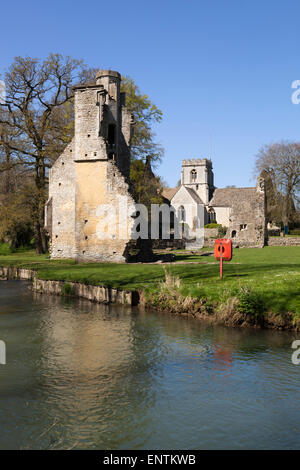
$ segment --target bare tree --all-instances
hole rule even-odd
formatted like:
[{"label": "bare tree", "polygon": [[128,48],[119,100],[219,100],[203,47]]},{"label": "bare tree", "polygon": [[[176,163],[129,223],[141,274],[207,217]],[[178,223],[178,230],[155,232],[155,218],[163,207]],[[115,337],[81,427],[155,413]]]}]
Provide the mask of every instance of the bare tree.
[{"label": "bare tree", "polygon": [[48,169],[72,137],[73,129],[63,133],[64,127],[73,124],[72,108],[67,105],[73,100],[72,88],[75,83],[81,82],[84,75],[84,68],[82,62],[68,57],[64,58],[59,54],[50,54],[46,60],[42,61],[30,57],[24,58],[17,56],[5,76],[6,92],[6,102],[0,104],[0,145],[6,156],[5,167],[6,171],[16,166],[21,165],[27,167],[34,176],[35,196],[34,207],[34,236],[37,252],[42,253],[46,251],[46,236],[44,228],[44,207],[46,199],[47,175]]},{"label": "bare tree", "polygon": [[274,193],[278,198],[278,207],[281,206],[281,220],[286,225],[291,221],[295,210],[295,206],[299,203],[300,181],[300,143],[287,141],[264,146],[260,150],[256,158],[255,168],[257,173],[267,175],[271,182],[275,191]]}]

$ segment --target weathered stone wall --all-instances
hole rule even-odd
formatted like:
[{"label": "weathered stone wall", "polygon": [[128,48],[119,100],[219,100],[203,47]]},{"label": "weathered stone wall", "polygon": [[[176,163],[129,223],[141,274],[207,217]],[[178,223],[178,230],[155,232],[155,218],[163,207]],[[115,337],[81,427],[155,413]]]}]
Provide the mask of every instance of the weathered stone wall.
[{"label": "weathered stone wall", "polygon": [[14,267],[1,267],[0,265],[0,279],[5,280],[16,279],[29,280],[33,280],[35,276],[35,272],[36,271],[27,269]]},{"label": "weathered stone wall", "polygon": [[[75,174],[74,151],[74,139],[66,148],[50,170],[49,179],[49,200],[52,203],[46,206],[46,226],[51,237],[50,248],[50,253],[52,258],[74,258],[76,254],[75,233]],[[51,224],[51,231],[49,228]]]},{"label": "weathered stone wall", "polygon": [[39,293],[44,293],[52,295],[64,295],[64,288],[67,284],[71,296],[82,298],[98,303],[134,305],[137,305],[139,301],[139,296],[137,291],[132,291],[120,290],[108,287],[87,285],[81,283],[67,282],[51,280],[43,280],[35,278],[33,282],[33,290]]},{"label": "weathered stone wall", "polygon": [[230,224],[226,236],[233,239],[233,246],[251,246],[264,247],[266,240],[266,218],[265,214],[266,210],[265,189],[263,180],[259,178],[255,191],[252,197],[245,197],[233,202],[233,203],[230,215]]},{"label": "weathered stone wall", "polygon": [[216,216],[216,222],[224,227],[229,227],[230,221],[229,223],[231,209],[229,208],[231,207],[215,207],[213,208]]},{"label": "weathered stone wall", "polygon": [[[75,87],[75,135],[72,142],[55,163],[50,171],[49,198],[46,208],[46,226],[51,237],[51,246],[50,250],[52,258],[74,258],[80,261],[106,261],[125,262],[128,256],[127,244],[130,239],[134,221],[131,216],[134,210],[134,202],[129,190],[128,184],[130,163],[130,151],[129,147],[132,130],[132,115],[122,104],[120,94],[120,73],[112,71],[99,71],[95,84]],[[100,234],[104,221],[108,221],[104,234]],[[127,211],[123,210],[119,218],[118,212],[121,206],[126,206]],[[104,205],[111,208],[105,210]]]},{"label": "weathered stone wall", "polygon": [[93,162],[76,162],[76,244],[78,261],[99,261],[122,262],[126,261],[128,256],[127,245],[130,240],[134,221],[131,216],[134,211],[134,201],[129,192],[128,185],[116,166],[114,162],[97,161]]},{"label": "weathered stone wall", "polygon": [[300,246],[300,237],[269,237],[267,242],[268,246]]},{"label": "weathered stone wall", "polygon": [[79,283],[50,280],[44,280],[36,278],[36,272],[32,270],[14,267],[0,267],[0,279],[3,280],[13,280],[11,279],[33,281],[33,290],[39,293],[45,293],[53,295],[65,295],[65,287],[67,284],[71,296],[82,298],[99,303],[133,305],[137,305],[139,302],[139,295],[138,291],[121,290],[105,286],[96,286]]},{"label": "weathered stone wall", "polygon": [[218,237],[218,228],[204,228],[204,237],[205,239],[212,238],[214,239]]},{"label": "weathered stone wall", "polygon": [[106,149],[106,145],[104,136],[100,135],[100,127],[99,106],[97,106],[98,98],[99,100],[97,93],[104,87],[95,85],[94,87],[75,89],[74,107],[75,109],[75,148],[76,160],[90,160],[107,158]]},{"label": "weathered stone wall", "polygon": [[162,249],[169,249],[167,248],[174,249],[185,249],[186,242],[185,239],[172,239],[168,240],[164,239],[159,239],[157,240],[153,240],[152,243],[152,248],[157,250]]}]

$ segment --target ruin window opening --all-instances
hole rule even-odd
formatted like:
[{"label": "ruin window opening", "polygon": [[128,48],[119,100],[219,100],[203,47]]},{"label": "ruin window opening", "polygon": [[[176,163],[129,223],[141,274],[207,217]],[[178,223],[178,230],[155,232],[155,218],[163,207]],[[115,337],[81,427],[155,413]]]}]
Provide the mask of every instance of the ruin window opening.
[{"label": "ruin window opening", "polygon": [[107,141],[108,139],[108,145],[110,146],[114,146],[115,144],[115,133],[116,128],[115,124],[109,124],[108,127],[108,136]]},{"label": "ruin window opening", "polygon": [[236,232],[237,234],[236,230],[233,230],[231,236],[233,238],[237,237],[236,236]]},{"label": "ruin window opening", "polygon": [[247,224],[241,224],[240,226],[240,230],[246,230],[247,228]]},{"label": "ruin window opening", "polygon": [[197,178],[197,172],[194,168],[192,171],[191,169],[190,176],[190,180],[191,182],[195,182]]}]

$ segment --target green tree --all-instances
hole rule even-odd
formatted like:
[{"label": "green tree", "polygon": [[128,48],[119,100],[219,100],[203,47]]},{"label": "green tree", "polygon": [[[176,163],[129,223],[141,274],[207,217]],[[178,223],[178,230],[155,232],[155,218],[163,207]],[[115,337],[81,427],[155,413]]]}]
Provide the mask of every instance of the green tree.
[{"label": "green tree", "polygon": [[[75,83],[81,81],[84,68],[82,62],[69,57],[65,58],[59,54],[50,54],[48,58],[43,61],[28,57],[16,57],[14,61],[5,75],[6,93],[6,103],[1,103],[0,125],[5,132],[0,133],[0,146],[14,153],[14,158],[9,160],[8,169],[16,165],[26,166],[32,171],[34,182],[35,211],[33,213],[33,222],[35,245],[38,253],[45,252],[47,248],[46,235],[44,228],[44,208],[47,195],[47,173],[52,163],[62,151],[65,145],[72,135],[72,112],[68,106],[73,97],[72,88]],[[69,135],[65,135],[64,127],[65,123],[70,129]],[[3,135],[9,136],[8,140]]]},{"label": "green tree", "polygon": [[260,174],[265,177],[266,185],[266,191],[269,216],[280,220],[286,225],[294,220],[296,211],[295,206],[299,203],[300,181],[300,143],[295,142],[283,141],[283,142],[267,145],[261,148],[256,158],[256,173]]},{"label": "green tree", "polygon": [[142,94],[132,78],[126,76],[122,78],[121,87],[121,91],[126,93],[126,107],[132,112],[135,121],[134,132],[131,143],[131,151],[133,159],[143,159],[145,162],[147,157],[151,161],[152,165],[160,161],[163,155],[164,151],[163,147],[155,141],[155,134],[152,129],[153,124],[161,122],[163,114],[161,110],[151,101],[148,95]]},{"label": "green tree", "polygon": [[132,161],[131,165],[130,178],[135,201],[140,204],[144,204],[149,211],[151,204],[161,204],[163,200],[162,195],[163,188],[163,184],[160,178],[153,173],[151,166],[150,158],[146,158],[146,163],[141,159],[137,159]]},{"label": "green tree", "polygon": [[[47,240],[44,225],[44,208],[47,197],[48,171],[65,147],[71,140],[74,134],[74,108],[72,87],[77,83],[89,83],[95,81],[96,69],[87,69],[81,61],[51,53],[45,61],[28,57],[16,57],[5,76],[7,99],[5,103],[0,103],[0,170],[4,175],[1,183],[6,185],[4,192],[8,194],[14,172],[31,176],[31,205],[29,211],[31,215],[36,250],[39,254],[47,250]],[[152,129],[152,125],[161,121],[162,113],[151,101],[147,95],[143,95],[130,77],[123,77],[122,90],[126,92],[126,105],[133,114],[135,121],[135,131],[131,144],[131,149],[133,157],[132,180],[133,189],[138,201],[157,200],[160,186],[159,179],[152,172],[151,163],[155,164],[162,158],[163,149],[155,140],[155,135]],[[13,191],[8,204],[7,198],[2,198],[6,206],[12,208],[10,212],[2,206],[3,221],[6,221],[7,227],[2,223],[2,233],[12,234],[14,224],[12,214],[15,200],[21,201],[22,184],[17,192]]]}]

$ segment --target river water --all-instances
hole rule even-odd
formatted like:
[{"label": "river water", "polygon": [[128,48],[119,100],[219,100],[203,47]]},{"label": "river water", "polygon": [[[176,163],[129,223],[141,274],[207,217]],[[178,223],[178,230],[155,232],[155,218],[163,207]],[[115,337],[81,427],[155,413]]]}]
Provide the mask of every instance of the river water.
[{"label": "river water", "polygon": [[28,283],[17,281],[0,281],[0,339],[5,341],[7,350],[6,365],[0,365],[0,449],[277,449],[300,448],[300,366],[293,365],[291,359],[291,344],[298,334],[285,332],[226,328],[211,326],[189,319],[178,318],[153,312],[144,313],[128,307],[96,305],[87,301],[71,300],[31,293]]}]

